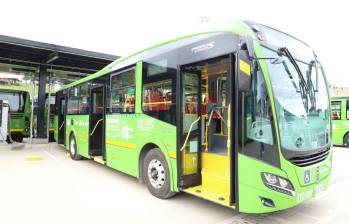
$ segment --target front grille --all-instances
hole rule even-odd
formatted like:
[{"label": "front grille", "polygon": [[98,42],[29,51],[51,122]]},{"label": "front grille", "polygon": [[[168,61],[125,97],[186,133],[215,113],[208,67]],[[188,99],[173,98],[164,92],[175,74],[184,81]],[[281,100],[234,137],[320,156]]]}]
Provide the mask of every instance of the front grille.
[{"label": "front grille", "polygon": [[327,148],[327,149],[317,153],[311,155],[292,157],[289,160],[289,161],[294,164],[300,167],[303,167],[315,164],[316,163],[320,162],[326,159],[330,152],[330,148]]}]

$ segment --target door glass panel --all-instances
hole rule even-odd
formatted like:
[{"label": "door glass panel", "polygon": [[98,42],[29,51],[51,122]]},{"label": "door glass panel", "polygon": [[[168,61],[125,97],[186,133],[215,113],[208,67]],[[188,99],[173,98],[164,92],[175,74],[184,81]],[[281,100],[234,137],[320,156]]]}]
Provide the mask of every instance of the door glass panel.
[{"label": "door glass panel", "polygon": [[182,78],[183,81],[182,86],[182,109],[181,111],[183,115],[182,124],[182,152],[183,156],[182,171],[184,175],[194,174],[198,173],[198,150],[200,146],[200,134],[199,130],[200,118],[200,112],[199,108],[200,104],[199,100],[201,100],[200,91],[200,75],[186,72],[184,72]]}]

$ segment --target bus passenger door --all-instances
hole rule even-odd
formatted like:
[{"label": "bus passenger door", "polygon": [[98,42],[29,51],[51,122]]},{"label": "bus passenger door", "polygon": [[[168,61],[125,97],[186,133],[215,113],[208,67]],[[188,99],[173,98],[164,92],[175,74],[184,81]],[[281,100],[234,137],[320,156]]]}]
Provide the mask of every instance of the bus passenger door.
[{"label": "bus passenger door", "polygon": [[105,161],[105,155],[104,151],[105,145],[104,137],[105,135],[104,131],[105,111],[105,90],[104,86],[100,86],[91,89],[90,97],[91,103],[89,125],[89,155],[95,157],[99,157]]},{"label": "bus passenger door", "polygon": [[194,72],[189,70],[185,67],[181,67],[180,78],[181,93],[180,100],[180,112],[179,126],[179,148],[176,154],[180,155],[179,166],[179,188],[186,188],[196,186],[201,184],[200,154],[201,150],[201,127],[201,73],[197,71]]},{"label": "bus passenger door", "polygon": [[64,94],[59,93],[57,94],[58,112],[58,138],[57,143],[60,144],[64,144],[65,146],[65,142],[66,122],[66,100]]}]

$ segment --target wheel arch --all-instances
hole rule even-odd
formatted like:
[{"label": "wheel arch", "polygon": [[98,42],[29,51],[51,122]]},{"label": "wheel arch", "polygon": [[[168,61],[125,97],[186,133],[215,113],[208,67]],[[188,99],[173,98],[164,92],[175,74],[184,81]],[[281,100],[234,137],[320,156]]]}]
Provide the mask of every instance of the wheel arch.
[{"label": "wheel arch", "polygon": [[144,159],[145,155],[152,149],[154,148],[158,148],[160,150],[164,157],[167,163],[169,169],[171,184],[171,188],[174,192],[177,189],[175,185],[175,183],[176,183],[174,179],[175,175],[174,175],[170,158],[168,154],[168,152],[167,148],[163,145],[158,143],[150,142],[145,144],[144,144],[140,151],[138,159],[138,178],[140,183],[143,183],[143,173],[142,166]]},{"label": "wheel arch", "polygon": [[345,140],[348,135],[349,137],[349,131],[347,131],[343,136],[343,141],[342,145],[346,146],[344,145],[346,145],[346,141]]},{"label": "wheel arch", "polygon": [[143,164],[145,156],[151,149],[155,148],[159,148],[161,151],[161,149],[157,144],[151,143],[146,143],[142,148],[139,155],[138,166],[138,170],[139,176],[138,174],[139,181],[140,183],[144,183],[143,176],[142,164]]}]

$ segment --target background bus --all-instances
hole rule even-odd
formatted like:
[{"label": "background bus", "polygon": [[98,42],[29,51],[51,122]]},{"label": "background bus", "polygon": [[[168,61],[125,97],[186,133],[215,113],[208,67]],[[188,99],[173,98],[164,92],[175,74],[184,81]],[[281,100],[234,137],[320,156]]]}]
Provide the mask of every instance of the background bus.
[{"label": "background bus", "polygon": [[11,139],[18,142],[22,142],[23,137],[29,137],[30,133],[30,112],[31,114],[30,105],[30,96],[28,92],[19,90],[7,89],[0,89],[0,100],[4,100],[8,102],[10,107],[9,109],[10,121],[9,125],[11,133]]},{"label": "background bus", "polygon": [[332,129],[333,131],[332,136],[332,140],[334,145],[342,145],[348,147],[349,147],[349,97],[343,97],[332,97],[331,101],[332,107],[331,105],[332,113]]},{"label": "background bus", "polygon": [[136,177],[145,184],[153,195],[160,198],[169,198],[180,190],[243,212],[257,213],[268,212],[289,208],[314,197],[328,186],[332,162],[330,119],[329,112],[330,104],[326,79],[321,65],[309,46],[291,36],[261,24],[237,21],[226,24],[226,29],[219,28],[193,34],[164,43],[118,60],[98,72],[64,87],[56,96],[57,113],[56,126],[58,143],[63,144],[69,149],[72,159],[90,158],[107,166]]}]

